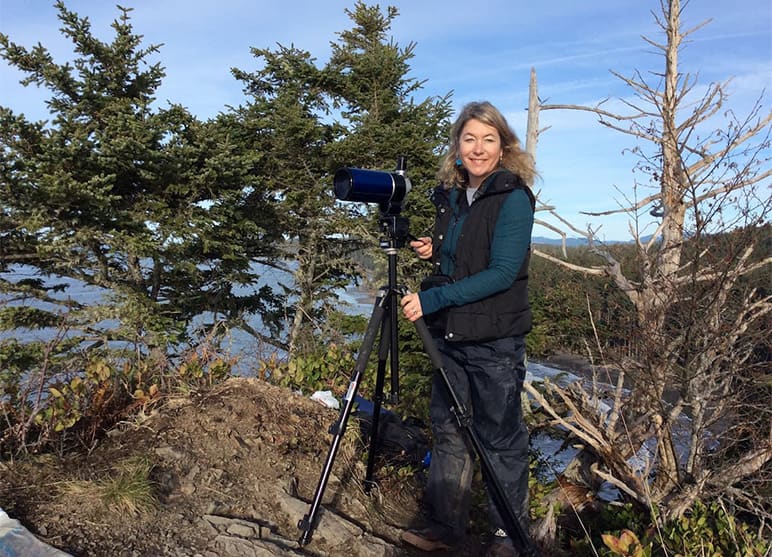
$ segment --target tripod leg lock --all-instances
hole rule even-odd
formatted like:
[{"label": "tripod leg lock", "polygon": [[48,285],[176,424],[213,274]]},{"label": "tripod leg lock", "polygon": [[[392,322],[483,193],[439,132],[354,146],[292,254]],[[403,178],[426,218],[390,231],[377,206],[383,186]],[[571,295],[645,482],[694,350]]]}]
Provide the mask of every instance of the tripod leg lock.
[{"label": "tripod leg lock", "polygon": [[459,426],[463,428],[471,427],[472,423],[472,416],[470,412],[464,407],[458,408],[452,406],[451,410]]},{"label": "tripod leg lock", "polygon": [[307,513],[298,523],[298,527],[302,532],[302,534],[298,541],[300,546],[304,546],[310,543],[313,533],[313,529],[310,522],[310,518]]}]

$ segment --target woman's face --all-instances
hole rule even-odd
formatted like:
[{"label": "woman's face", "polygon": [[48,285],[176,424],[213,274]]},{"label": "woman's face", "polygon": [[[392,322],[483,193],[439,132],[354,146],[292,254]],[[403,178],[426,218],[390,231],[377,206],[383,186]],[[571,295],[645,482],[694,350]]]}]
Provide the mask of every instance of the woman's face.
[{"label": "woman's face", "polygon": [[486,177],[498,168],[503,152],[500,136],[497,129],[476,119],[471,119],[463,126],[459,139],[459,156],[469,176],[469,186],[478,187]]}]

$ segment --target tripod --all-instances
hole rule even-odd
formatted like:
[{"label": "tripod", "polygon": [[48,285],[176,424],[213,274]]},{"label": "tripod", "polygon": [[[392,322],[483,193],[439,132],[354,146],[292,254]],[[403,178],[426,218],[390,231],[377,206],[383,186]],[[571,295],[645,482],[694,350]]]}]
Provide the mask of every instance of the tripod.
[{"label": "tripod", "polygon": [[396,258],[398,248],[403,247],[408,236],[408,221],[406,217],[386,216],[380,219],[380,224],[387,237],[380,243],[388,257],[388,286],[381,288],[373,309],[362,343],[338,419],[330,428],[333,439],[327,455],[309,512],[299,521],[298,528],[303,531],[299,543],[302,546],[310,542],[318,521],[318,514],[334,461],[346,430],[347,425],[376,337],[380,331],[377,371],[367,465],[364,486],[367,493],[373,485],[373,474],[380,416],[385,378],[386,363],[389,359],[392,383],[391,387],[391,403],[398,403],[398,347],[397,295],[402,292],[402,288],[397,286]]},{"label": "tripod", "polygon": [[[382,244],[388,255],[389,286],[380,289],[362,344],[338,420],[330,428],[333,438],[315,493],[309,512],[297,524],[302,533],[299,543],[302,547],[310,542],[318,520],[318,514],[334,460],[340,446],[366,366],[374,345],[376,335],[380,331],[379,353],[365,485],[366,493],[374,485],[372,480],[387,356],[391,356],[392,390],[392,402],[398,402],[398,379],[397,294],[405,294],[405,289],[396,285],[396,255],[398,247],[402,247],[409,236],[407,229],[407,220],[400,217],[381,218],[381,225],[387,233],[387,240]],[[501,484],[496,475],[492,463],[472,425],[471,413],[458,398],[444,368],[441,355],[423,318],[419,318],[414,324],[435,369],[440,375],[452,405],[451,409],[461,430],[479,457],[483,473],[490,481],[491,497],[503,520],[506,532],[523,556],[539,557],[539,552],[518,520]]]}]

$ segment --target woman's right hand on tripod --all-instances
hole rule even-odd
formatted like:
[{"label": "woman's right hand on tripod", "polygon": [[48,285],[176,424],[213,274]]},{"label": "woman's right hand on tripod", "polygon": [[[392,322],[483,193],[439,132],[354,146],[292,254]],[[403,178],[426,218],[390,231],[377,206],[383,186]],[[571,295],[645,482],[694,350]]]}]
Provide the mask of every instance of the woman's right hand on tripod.
[{"label": "woman's right hand on tripod", "polygon": [[413,322],[419,319],[423,316],[420,299],[418,294],[409,292],[401,298],[400,302],[404,315],[409,321]]},{"label": "woman's right hand on tripod", "polygon": [[425,236],[426,237],[421,237],[411,241],[409,246],[414,249],[419,258],[425,260],[431,258],[432,254],[432,241],[431,237]]}]

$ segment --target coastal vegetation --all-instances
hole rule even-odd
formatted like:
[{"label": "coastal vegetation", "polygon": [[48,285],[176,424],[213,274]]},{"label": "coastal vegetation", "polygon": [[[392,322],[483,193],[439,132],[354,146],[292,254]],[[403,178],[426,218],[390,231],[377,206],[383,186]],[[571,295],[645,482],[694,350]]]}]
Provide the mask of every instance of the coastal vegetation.
[{"label": "coastal vegetation", "polygon": [[[318,67],[311,53],[285,46],[252,49],[257,70],[233,69],[234,78],[244,85],[244,103],[203,122],[181,104],[159,105],[155,95],[165,76],[160,45],[145,45],[131,23],[130,10],[119,7],[111,43],[97,39],[88,20],[56,2],[63,33],[74,45],[73,61],[55,62],[43,45],[27,48],[0,32],[0,56],[26,74],[25,83],[50,90],[49,120],[37,122],[0,105],[0,329],[0,449],[0,457],[9,460],[91,450],[116,424],[152,410],[174,395],[205,392],[229,379],[238,362],[227,346],[235,332],[250,336],[262,357],[251,375],[287,389],[345,391],[367,317],[340,311],[337,296],[353,284],[377,284],[384,275],[381,216],[374,206],[336,201],[330,179],[340,165],[391,170],[398,156],[409,153],[408,172],[414,184],[431,184],[449,127],[452,96],[420,98],[422,82],[408,75],[415,45],[400,46],[388,38],[399,12],[356,2],[326,64]],[[530,283],[535,326],[527,341],[532,359],[569,351],[587,360],[584,382],[530,384],[532,426],[582,446],[576,464],[533,486],[532,508],[542,543],[557,555],[765,555],[772,526],[770,369],[770,199],[768,194],[770,118],[760,102],[746,118],[733,115],[723,84],[711,84],[702,98],[689,95],[695,80],[678,73],[676,52],[681,48],[680,1],[663,0],[657,22],[664,32],[663,53],[662,87],[648,84],[635,69],[626,81],[641,97],[631,114],[613,114],[599,107],[534,104],[530,110],[589,110],[605,125],[647,141],[635,170],[646,176],[649,190],[625,210],[634,216],[645,209],[660,220],[655,235],[609,244],[566,223],[566,232],[584,239],[578,248],[534,244]],[[432,368],[414,331],[404,325],[399,333],[403,415],[425,416]],[[412,231],[429,230],[433,215],[428,197],[415,187],[407,202]],[[398,273],[414,290],[427,270],[413,257],[400,257]],[[590,504],[604,482],[618,490],[618,500],[601,508]],[[70,292],[75,282],[100,294],[87,304]],[[276,268],[292,279],[269,284],[261,274]],[[364,397],[374,395],[374,376],[361,386]],[[704,136],[710,117],[727,116]],[[586,494],[580,500],[564,495],[570,488]],[[564,522],[575,511],[582,527]],[[537,140],[529,142],[538,165]],[[560,211],[540,203],[537,211]]]}]

